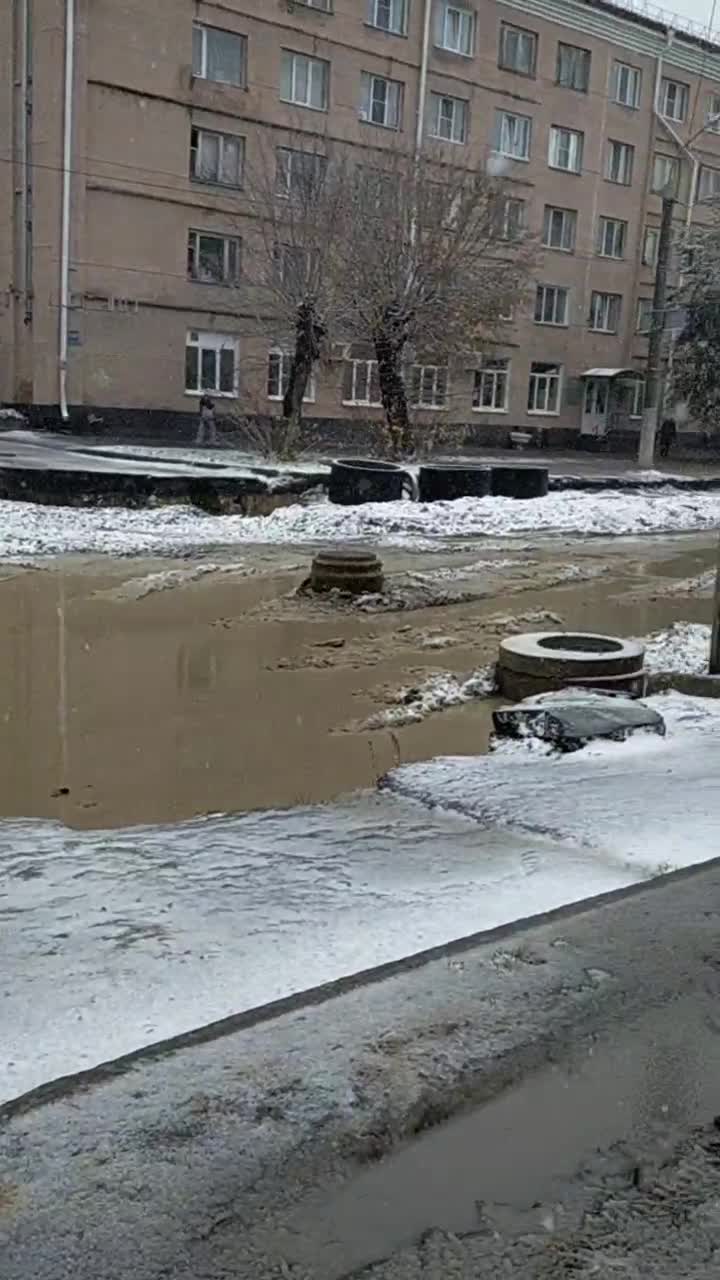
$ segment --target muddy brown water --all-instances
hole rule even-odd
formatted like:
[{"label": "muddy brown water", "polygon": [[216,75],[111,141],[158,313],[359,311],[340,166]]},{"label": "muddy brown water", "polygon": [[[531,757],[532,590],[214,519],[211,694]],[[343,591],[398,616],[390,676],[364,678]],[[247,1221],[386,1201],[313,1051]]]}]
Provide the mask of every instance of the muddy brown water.
[{"label": "muddy brown water", "polygon": [[[55,818],[77,828],[177,821],[206,812],[233,811],[327,801],[352,789],[371,785],[396,762],[486,750],[492,703],[474,702],[391,731],[346,731],[382,708],[401,688],[417,684],[435,670],[467,672],[495,658],[499,633],[491,618],[545,609],[554,611],[568,627],[642,635],[678,619],[709,621],[708,599],[654,596],[651,584],[690,577],[714,563],[713,540],[697,538],[647,545],[554,544],[539,554],[539,568],[604,562],[607,572],[595,581],[541,589],[531,570],[524,582],[504,585],[500,575],[490,597],[435,608],[376,614],[321,609],[292,597],[306,570],[288,567],[292,555],[242,551],[255,576],[225,573],[135,599],[125,591],[127,582],[170,567],[156,562],[61,562],[0,578],[0,658],[4,675],[0,700],[0,815]],[[385,556],[390,571],[468,562],[483,552],[477,546],[461,555]],[[440,632],[450,643],[440,651],[427,648],[427,640]]]}]

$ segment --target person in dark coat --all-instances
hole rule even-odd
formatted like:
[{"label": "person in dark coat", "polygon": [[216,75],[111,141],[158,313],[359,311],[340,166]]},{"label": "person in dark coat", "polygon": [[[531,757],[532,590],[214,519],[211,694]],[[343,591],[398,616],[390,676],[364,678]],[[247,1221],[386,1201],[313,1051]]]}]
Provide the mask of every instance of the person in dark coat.
[{"label": "person in dark coat", "polygon": [[662,422],[660,430],[660,457],[665,458],[669,456],[670,450],[676,439],[677,431],[675,420],[670,417],[666,417]]}]

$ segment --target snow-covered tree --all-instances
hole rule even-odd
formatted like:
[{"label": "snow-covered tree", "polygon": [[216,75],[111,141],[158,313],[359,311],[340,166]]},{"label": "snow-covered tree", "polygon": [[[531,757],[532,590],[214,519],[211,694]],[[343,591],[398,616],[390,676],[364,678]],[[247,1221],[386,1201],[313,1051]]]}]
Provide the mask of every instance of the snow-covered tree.
[{"label": "snow-covered tree", "polygon": [[694,232],[684,255],[682,282],[676,298],[685,311],[684,326],[675,344],[672,361],[671,384],[675,398],[686,403],[689,415],[709,430],[720,428],[720,210],[717,210],[710,226]]}]

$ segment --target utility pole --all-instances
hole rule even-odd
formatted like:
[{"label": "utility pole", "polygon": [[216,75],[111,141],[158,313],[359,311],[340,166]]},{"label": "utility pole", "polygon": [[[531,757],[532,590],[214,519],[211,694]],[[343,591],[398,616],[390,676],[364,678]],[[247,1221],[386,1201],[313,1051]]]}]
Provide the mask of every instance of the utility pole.
[{"label": "utility pole", "polygon": [[667,289],[671,252],[674,197],[664,196],[662,202],[662,217],[658,245],[654,285],[652,320],[649,336],[644,411],[638,453],[638,463],[641,470],[651,469],[653,465],[661,395],[663,343],[666,319]]},{"label": "utility pole", "polygon": [[720,675],[720,557],[719,555],[713,606],[713,615],[709,667],[709,674],[714,675]]}]

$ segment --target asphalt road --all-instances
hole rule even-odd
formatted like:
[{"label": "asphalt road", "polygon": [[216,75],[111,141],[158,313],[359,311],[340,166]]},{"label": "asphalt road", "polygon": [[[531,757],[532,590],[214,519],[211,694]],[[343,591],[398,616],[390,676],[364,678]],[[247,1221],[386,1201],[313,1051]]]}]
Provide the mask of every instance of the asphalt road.
[{"label": "asphalt road", "polygon": [[607,901],[443,949],[421,964],[402,963],[381,975],[290,1002],[272,1018],[241,1020],[218,1038],[145,1052],[128,1062],[1,1109],[0,1240],[3,1280],[194,1280],[337,1279],[362,1274],[388,1280],[511,1275],[530,1280],[597,1275],[701,1280],[716,1273],[715,1247],[720,1242],[713,1116],[720,1111],[720,1024],[715,1013],[720,987],[720,865],[713,864]]}]

